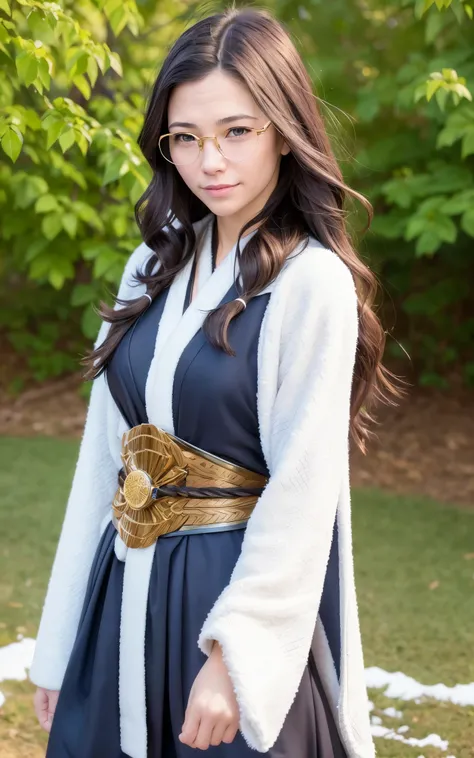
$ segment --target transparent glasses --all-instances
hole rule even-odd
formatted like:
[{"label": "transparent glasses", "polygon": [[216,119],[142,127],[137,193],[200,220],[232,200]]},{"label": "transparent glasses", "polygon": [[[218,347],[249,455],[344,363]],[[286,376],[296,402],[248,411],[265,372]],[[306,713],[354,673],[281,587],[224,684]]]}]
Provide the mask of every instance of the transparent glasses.
[{"label": "transparent glasses", "polygon": [[263,128],[253,128],[245,126],[233,127],[213,136],[199,137],[189,132],[177,132],[165,134],[160,136],[158,145],[161,153],[166,160],[175,165],[188,165],[196,161],[203,149],[205,140],[212,140],[221,154],[230,161],[240,163],[250,161],[257,155],[259,143],[259,136],[267,130],[271,123],[270,120]]}]

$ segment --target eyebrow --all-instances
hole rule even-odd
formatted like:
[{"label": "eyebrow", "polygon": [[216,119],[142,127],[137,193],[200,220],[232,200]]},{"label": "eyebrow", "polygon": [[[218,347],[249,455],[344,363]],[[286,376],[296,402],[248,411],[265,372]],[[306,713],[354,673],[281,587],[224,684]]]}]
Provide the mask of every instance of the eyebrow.
[{"label": "eyebrow", "polygon": [[[238,114],[236,115],[230,116],[217,120],[216,123],[217,125],[221,125],[235,121],[239,119],[244,119],[259,120],[255,117],[251,116],[247,114]],[[190,122],[174,122],[167,127],[170,129],[174,127],[199,128],[198,125]]]}]

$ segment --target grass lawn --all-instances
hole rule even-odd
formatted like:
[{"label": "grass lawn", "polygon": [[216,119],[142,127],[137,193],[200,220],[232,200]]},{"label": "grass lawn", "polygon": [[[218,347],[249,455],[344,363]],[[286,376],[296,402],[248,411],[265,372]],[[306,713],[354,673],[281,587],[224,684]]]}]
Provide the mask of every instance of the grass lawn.
[{"label": "grass lawn", "polygon": [[[368,490],[353,490],[353,514],[356,575],[366,665],[393,671],[399,670],[425,684],[443,683],[449,685],[474,682],[474,633],[473,614],[474,566],[474,513],[419,498],[395,497],[383,492]],[[18,633],[34,638],[77,453],[77,442],[46,438],[22,439],[0,438],[0,518],[2,526],[0,537],[0,646],[16,640]],[[404,736],[423,738],[434,732],[450,742],[447,752],[431,747],[413,747],[385,739],[375,740],[379,758],[439,758],[450,756],[457,758],[474,758],[474,708],[427,700],[419,703],[389,700],[380,691],[371,690],[370,695],[385,726],[410,726]],[[36,725],[31,703],[33,689],[29,683],[3,682],[0,687],[7,699],[0,713],[0,755],[4,758],[41,758],[47,739]],[[389,705],[404,713],[399,721],[380,714]]]}]

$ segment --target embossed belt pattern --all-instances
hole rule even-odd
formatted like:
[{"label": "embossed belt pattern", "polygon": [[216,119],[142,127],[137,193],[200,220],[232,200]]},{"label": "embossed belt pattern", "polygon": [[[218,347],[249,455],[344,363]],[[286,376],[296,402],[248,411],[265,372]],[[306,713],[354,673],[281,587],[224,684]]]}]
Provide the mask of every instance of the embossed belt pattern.
[{"label": "embossed belt pattern", "polygon": [[123,466],[119,473],[119,485],[113,503],[113,521],[125,545],[132,548],[148,547],[164,534],[209,525],[238,524],[247,521],[267,481],[266,477],[224,460],[198,448],[150,424],[140,424],[125,432],[122,438],[122,450],[121,455]]}]

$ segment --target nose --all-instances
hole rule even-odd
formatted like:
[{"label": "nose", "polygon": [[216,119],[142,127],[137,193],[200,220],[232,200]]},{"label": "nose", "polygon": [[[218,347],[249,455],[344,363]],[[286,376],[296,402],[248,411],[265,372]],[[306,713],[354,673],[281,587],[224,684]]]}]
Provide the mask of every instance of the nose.
[{"label": "nose", "polygon": [[225,167],[225,159],[221,152],[218,149],[215,143],[211,138],[204,141],[201,157],[201,167],[204,172],[214,172],[224,167]]}]

